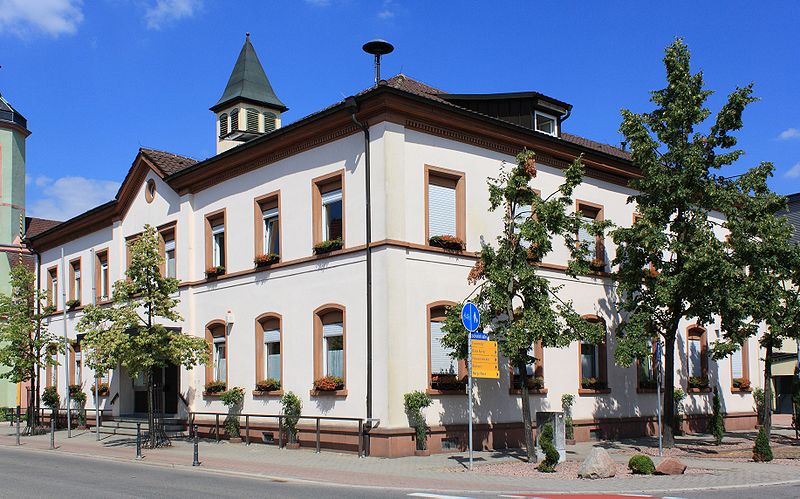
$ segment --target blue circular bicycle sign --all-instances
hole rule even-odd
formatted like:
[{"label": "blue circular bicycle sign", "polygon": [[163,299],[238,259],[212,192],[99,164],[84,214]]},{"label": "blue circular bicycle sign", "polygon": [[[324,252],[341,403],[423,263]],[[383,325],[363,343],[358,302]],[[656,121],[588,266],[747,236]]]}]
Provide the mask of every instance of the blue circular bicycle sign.
[{"label": "blue circular bicycle sign", "polygon": [[470,332],[474,332],[478,330],[480,323],[480,314],[477,307],[471,302],[468,302],[463,306],[461,315],[462,323],[466,329]]}]

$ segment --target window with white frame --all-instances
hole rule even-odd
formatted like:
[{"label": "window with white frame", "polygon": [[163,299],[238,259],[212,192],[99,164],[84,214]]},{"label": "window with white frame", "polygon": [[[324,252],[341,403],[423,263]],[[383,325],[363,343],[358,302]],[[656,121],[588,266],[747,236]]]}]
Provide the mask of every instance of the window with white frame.
[{"label": "window with white frame", "polygon": [[107,255],[103,255],[100,260],[100,284],[99,288],[101,291],[101,296],[100,294],[102,300],[108,300],[110,296],[109,289],[109,266],[108,262]]},{"label": "window with white frame", "polygon": [[322,240],[327,241],[341,239],[343,234],[343,198],[342,189],[338,188],[324,193],[322,193]]},{"label": "window with white frame", "polygon": [[70,299],[75,300],[81,301],[81,269],[80,260],[71,263],[71,267],[72,279],[70,293]]},{"label": "window with white frame", "polygon": [[171,278],[176,278],[176,244],[174,236],[174,233],[170,233],[164,235],[164,247],[165,269],[165,276]]},{"label": "window with white frame", "polygon": [[277,207],[262,210],[262,217],[263,245],[264,253],[268,254],[272,253],[277,255],[280,254],[280,246],[279,215],[279,211]]},{"label": "window with white frame", "polygon": [[48,279],[47,302],[48,306],[51,306],[57,308],[58,306],[58,273],[57,268],[53,268],[48,271],[49,281]]},{"label": "window with white frame", "polygon": [[217,223],[211,226],[212,248],[212,266],[217,267],[225,267],[225,227],[223,223]]},{"label": "window with white frame", "polygon": [[227,382],[226,376],[227,374],[227,351],[226,338],[223,330],[221,335],[213,337],[213,357],[212,361],[213,369],[213,377],[215,381]]},{"label": "window with white frame", "polygon": [[323,373],[328,376],[344,377],[344,361],[343,322],[335,322],[323,323],[322,329],[323,337]]},{"label": "window with white frame", "polygon": [[581,343],[580,347],[581,351],[581,374],[582,378],[592,378],[599,379],[599,362],[598,345],[590,343]]},{"label": "window with white frame", "polygon": [[265,377],[281,381],[281,333],[279,328],[273,326],[271,329],[265,329],[263,333],[264,343],[264,369]]},{"label": "window with white frame", "polygon": [[82,383],[83,375],[82,369],[83,365],[82,358],[82,353],[80,345],[75,345],[74,349],[74,353],[73,380],[74,378],[73,384],[79,385]]},{"label": "window with white frame", "polygon": [[540,132],[555,136],[558,134],[557,127],[557,119],[555,116],[537,111],[534,113],[535,123],[535,129]]}]

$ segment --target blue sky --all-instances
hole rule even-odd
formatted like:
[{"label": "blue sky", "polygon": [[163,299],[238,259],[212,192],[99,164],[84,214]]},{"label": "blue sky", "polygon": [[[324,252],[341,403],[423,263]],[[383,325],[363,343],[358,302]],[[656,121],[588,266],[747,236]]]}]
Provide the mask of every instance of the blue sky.
[{"label": "blue sky", "polygon": [[208,108],[220,97],[247,30],[276,92],[290,109],[283,120],[292,122],[371,85],[372,61],[360,48],[365,41],[378,37],[391,41],[397,49],[384,59],[383,76],[403,72],[426,83],[456,93],[536,90],[575,105],[564,130],[603,142],[619,144],[620,108],[649,111],[648,91],[664,86],[663,49],[677,36],[683,36],[692,50],[694,68],[704,70],[708,88],[718,91],[709,101],[714,112],[736,86],[754,82],[759,101],[747,109],[740,144],[747,153],[729,175],[762,161],[773,161],[777,170],[771,186],[782,194],[800,191],[800,63],[796,33],[800,12],[799,2],[744,3],[671,1],[668,8],[654,2],[474,2],[315,0],[281,1],[159,0],[0,0],[0,91],[28,120],[33,135],[28,139],[28,209],[30,215],[64,219],[112,198],[141,145],[203,159],[214,154],[214,118]]}]

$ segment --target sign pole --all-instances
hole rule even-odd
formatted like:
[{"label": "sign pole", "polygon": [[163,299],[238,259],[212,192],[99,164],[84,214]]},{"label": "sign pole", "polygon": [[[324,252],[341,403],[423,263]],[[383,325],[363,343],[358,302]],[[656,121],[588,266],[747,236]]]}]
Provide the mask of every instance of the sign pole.
[{"label": "sign pole", "polygon": [[473,387],[472,364],[472,345],[471,332],[467,331],[468,345],[468,387],[469,413],[468,429],[469,433],[469,470],[472,470],[473,466]]},{"label": "sign pole", "polygon": [[661,344],[659,340],[656,345],[655,364],[657,387],[657,409],[658,431],[659,452],[659,456],[663,458],[662,433],[662,423],[661,410],[662,406],[661,393],[662,376],[661,371]]}]

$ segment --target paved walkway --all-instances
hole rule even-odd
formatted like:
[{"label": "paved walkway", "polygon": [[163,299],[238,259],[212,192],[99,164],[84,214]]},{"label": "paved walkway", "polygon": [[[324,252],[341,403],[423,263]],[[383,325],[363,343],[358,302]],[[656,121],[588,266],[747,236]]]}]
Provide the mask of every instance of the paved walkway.
[{"label": "paved walkway", "polygon": [[[261,444],[246,445],[200,441],[201,469],[217,473],[238,474],[274,479],[313,481],[334,484],[414,490],[480,492],[522,492],[534,490],[538,492],[661,492],[665,491],[754,486],[758,485],[800,482],[800,466],[688,458],[683,460],[691,467],[709,469],[709,473],[674,476],[656,476],[601,480],[575,480],[505,476],[470,473],[466,471],[467,453],[458,453],[389,459],[377,458],[359,458],[355,455],[324,451],[318,455],[312,450],[284,450]],[[100,459],[110,459],[131,462],[135,457],[135,441],[128,437],[106,436],[98,443],[90,432],[73,432],[73,438],[67,440],[65,430],[56,433],[56,450],[49,451],[49,435],[22,438],[23,448],[35,452],[53,452],[70,453]],[[189,441],[175,440],[170,448],[143,451],[145,457],[141,462],[150,465],[191,468],[193,447]],[[475,466],[519,459],[519,453],[510,452],[475,452]],[[590,451],[593,443],[582,443],[568,448],[568,459],[579,460]],[[13,430],[4,423],[0,427],[0,447],[16,445]],[[613,453],[612,457],[622,463],[628,458],[621,453]],[[629,444],[621,443],[613,445],[620,449]]]}]

